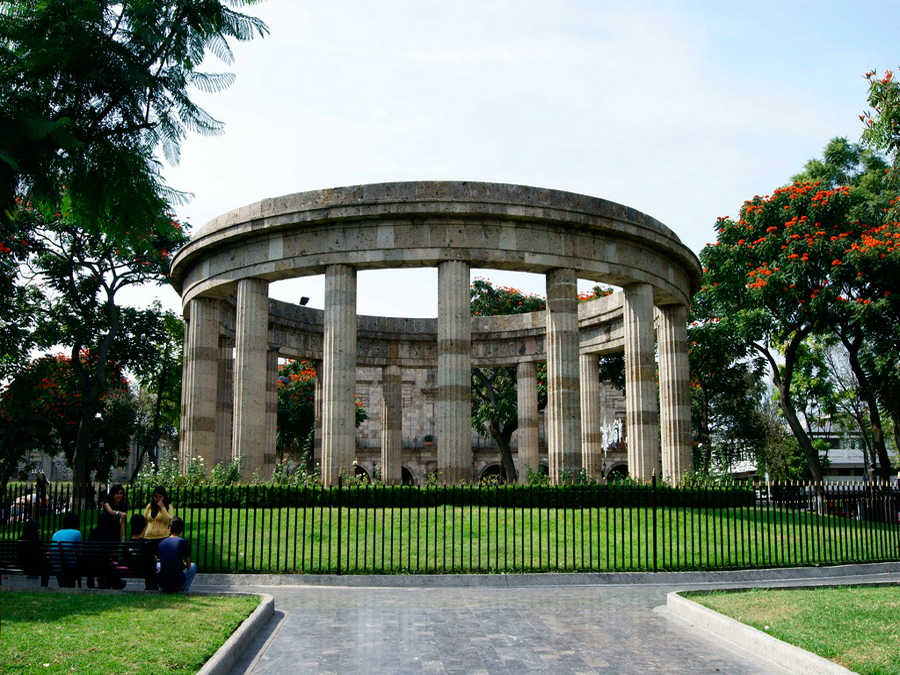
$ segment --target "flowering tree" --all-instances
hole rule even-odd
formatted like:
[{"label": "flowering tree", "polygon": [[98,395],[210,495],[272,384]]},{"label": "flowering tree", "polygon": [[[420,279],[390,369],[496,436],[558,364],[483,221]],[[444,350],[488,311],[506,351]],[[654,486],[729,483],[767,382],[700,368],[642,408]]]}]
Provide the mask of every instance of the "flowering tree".
[{"label": "flowering tree", "polygon": [[[18,266],[18,275],[12,280],[13,286],[29,286],[39,297],[28,309],[31,329],[24,337],[29,348],[48,348],[54,345],[65,345],[78,386],[81,416],[71,460],[76,487],[89,490],[94,442],[94,420],[110,381],[109,363],[116,363],[127,369],[156,359],[154,336],[159,323],[158,310],[151,308],[142,310],[118,305],[118,294],[124,288],[151,283],[166,283],[170,258],[187,240],[187,235],[179,221],[163,216],[145,225],[141,232],[127,239],[101,233],[92,235],[72,223],[62,214],[46,214],[26,202],[20,202],[14,217],[18,246],[1,255],[13,256]],[[5,330],[20,319],[19,315],[0,318],[0,329]],[[78,357],[85,351],[92,358],[86,361]]]},{"label": "flowering tree", "polygon": [[883,77],[879,78],[873,70],[865,74],[869,86],[868,102],[874,111],[865,111],[860,117],[865,126],[862,137],[863,142],[887,154],[893,166],[893,179],[896,183],[900,169],[900,82],[894,79],[893,71],[886,70]]},{"label": "flowering tree", "polygon": [[[868,225],[851,217],[853,203],[849,186],[827,188],[815,183],[796,183],[764,197],[755,197],[744,204],[738,221],[722,218],[717,222],[718,242],[707,246],[700,255],[706,269],[704,290],[715,313],[732,321],[737,334],[769,364],[781,409],[808,463],[814,481],[822,478],[821,462],[808,433],[797,414],[795,381],[805,342],[810,336],[845,330],[864,330],[869,312],[881,312],[893,306],[892,288],[898,281],[887,272],[898,261],[893,244],[896,224]],[[890,461],[885,454],[880,457],[882,476],[890,471]]]},{"label": "flowering tree", "polygon": [[[83,423],[83,403],[79,380],[69,358],[63,354],[36,358],[0,391],[0,479],[0,486],[5,485],[27,453],[34,451],[44,452],[51,456],[62,454],[73,466],[80,429]],[[109,362],[110,384],[94,406],[96,412],[90,422],[92,443],[89,469],[96,470],[99,480],[107,480],[111,467],[124,465],[129,455],[131,438],[135,423],[135,402],[119,364]],[[90,368],[95,356],[83,351],[78,357],[83,368]]]},{"label": "flowering tree", "polygon": [[[314,363],[302,360],[290,360],[278,366],[279,376],[277,386],[278,403],[277,420],[277,444],[279,451],[279,459],[283,461],[285,450],[298,454],[308,470],[312,470],[312,436],[315,426],[315,394],[316,372]],[[368,413],[357,398],[355,423],[357,428],[368,419]]]}]

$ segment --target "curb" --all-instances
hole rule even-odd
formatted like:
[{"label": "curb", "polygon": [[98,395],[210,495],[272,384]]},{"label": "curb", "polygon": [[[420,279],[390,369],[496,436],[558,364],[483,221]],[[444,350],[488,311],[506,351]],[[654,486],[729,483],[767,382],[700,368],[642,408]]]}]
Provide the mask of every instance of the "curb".
[{"label": "curb", "polygon": [[692,628],[708,633],[717,640],[753,654],[755,658],[767,661],[798,675],[854,675],[854,672],[820,656],[790,644],[685,598],[676,591],[668,594],[666,609],[674,615],[690,624]]},{"label": "curb", "polygon": [[226,675],[233,667],[240,657],[260,631],[274,615],[274,598],[267,594],[255,594],[261,599],[260,604],[250,616],[246,618],[228,639],[204,665],[196,675]]},{"label": "curb", "polygon": [[692,572],[545,573],[501,574],[444,574],[364,575],[284,574],[236,574],[212,573],[198,575],[194,583],[212,590],[217,586],[297,586],[393,588],[456,587],[518,587],[616,585],[667,585],[720,583],[733,584],[756,582],[775,582],[849,577],[878,574],[900,574],[900,562],[845,565],[828,567],[777,568],[768,569]]}]

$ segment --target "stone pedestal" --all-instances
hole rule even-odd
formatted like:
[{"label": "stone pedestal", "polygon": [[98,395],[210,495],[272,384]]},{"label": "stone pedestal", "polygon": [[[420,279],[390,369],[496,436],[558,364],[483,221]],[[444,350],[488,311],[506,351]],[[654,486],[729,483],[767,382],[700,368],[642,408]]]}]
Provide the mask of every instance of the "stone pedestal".
[{"label": "stone pedestal", "polygon": [[556,269],[546,273],[547,305],[547,380],[548,400],[546,410],[546,436],[548,448],[550,479],[553,484],[559,484],[562,479],[573,476],[581,467],[581,442],[578,326],[577,319],[577,277],[575,271],[570,269]]},{"label": "stone pedestal", "polygon": [[518,428],[516,432],[518,443],[519,473],[519,482],[525,484],[529,470],[535,474],[539,474],[539,432],[537,392],[537,364],[533,362],[524,362],[517,365],[517,394]]},{"label": "stone pedestal", "polygon": [[438,326],[437,347],[438,361],[437,384],[437,453],[439,480],[442,484],[455,484],[461,481],[472,481],[471,412],[471,325],[469,277],[469,264],[461,261],[445,261],[438,265]]},{"label": "stone pedestal", "polygon": [[687,329],[688,309],[683,305],[677,304],[659,307],[658,341],[662,460],[662,474],[665,481],[675,484],[682,474],[690,472],[693,467],[691,424],[690,380],[687,347]]},{"label": "stone pedestal", "polygon": [[268,312],[268,282],[256,279],[241,279],[238,283],[236,314],[234,380],[234,401],[232,459],[244,458],[244,478],[263,466],[263,455],[267,452],[266,441],[266,400]]},{"label": "stone pedestal", "polygon": [[355,451],[355,393],[357,336],[356,301],[356,270],[349,265],[332,265],[326,268],[325,279],[324,349],[323,369],[322,480],[324,485],[336,485],[341,472],[352,474]]},{"label": "stone pedestal", "polygon": [[602,477],[602,459],[603,445],[602,422],[602,409],[600,397],[599,362],[596,354],[580,354],[581,421],[582,466],[587,475],[598,478]]},{"label": "stone pedestal", "polygon": [[219,301],[206,298],[196,298],[190,302],[186,328],[184,354],[180,462],[183,468],[192,458],[202,458],[208,469],[215,465],[216,409],[218,378],[218,315]]},{"label": "stone pedestal", "polygon": [[656,370],[654,358],[654,315],[653,288],[648,284],[632,284],[624,287],[624,322],[626,385],[626,429],[629,473],[632,478],[642,481],[649,481],[653,475],[661,476],[661,468],[659,438],[659,413],[657,399]]},{"label": "stone pedestal", "polygon": [[401,369],[399,365],[389,365],[382,368],[382,390],[383,394],[381,448],[381,477],[384,484],[395,485],[402,483],[402,388]]}]

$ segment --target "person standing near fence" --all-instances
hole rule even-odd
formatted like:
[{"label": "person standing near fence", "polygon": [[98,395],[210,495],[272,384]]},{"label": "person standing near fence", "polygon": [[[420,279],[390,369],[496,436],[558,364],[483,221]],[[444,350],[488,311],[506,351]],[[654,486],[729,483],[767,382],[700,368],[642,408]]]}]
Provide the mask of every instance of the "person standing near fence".
[{"label": "person standing near fence", "polygon": [[102,505],[97,524],[97,540],[117,542],[124,540],[128,507],[123,486],[119,484],[114,484]]}]

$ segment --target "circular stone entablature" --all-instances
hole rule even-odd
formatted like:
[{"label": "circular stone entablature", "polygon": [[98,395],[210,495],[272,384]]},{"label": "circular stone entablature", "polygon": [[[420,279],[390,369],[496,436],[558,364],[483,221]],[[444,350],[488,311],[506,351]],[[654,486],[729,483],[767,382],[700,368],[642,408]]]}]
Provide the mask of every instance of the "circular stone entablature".
[{"label": "circular stone entablature", "polygon": [[224,298],[234,294],[239,279],[252,278],[272,281],[322,274],[330,264],[353,265],[357,270],[432,267],[446,260],[462,260],[477,268],[543,273],[556,268],[574,269],[580,279],[619,286],[635,283],[651,283],[656,304],[686,303],[698,287],[702,269],[696,256],[663,224],[637,210],[599,198],[562,191],[516,185],[472,182],[417,181],[363,185],[317,190],[271,198],[225,213],[203,226],[173,260],[170,280],[186,304],[196,296]]}]

